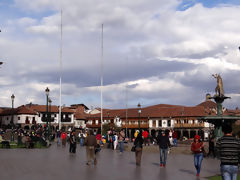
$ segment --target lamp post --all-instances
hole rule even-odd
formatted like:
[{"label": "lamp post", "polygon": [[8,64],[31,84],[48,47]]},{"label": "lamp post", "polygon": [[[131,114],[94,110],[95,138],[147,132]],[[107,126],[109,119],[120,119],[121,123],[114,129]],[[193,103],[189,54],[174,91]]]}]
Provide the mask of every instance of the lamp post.
[{"label": "lamp post", "polygon": [[109,124],[110,122],[111,124],[109,116],[109,112],[107,112],[108,120]]},{"label": "lamp post", "polygon": [[14,99],[15,97],[13,93],[11,97],[12,103],[12,107],[11,120],[10,125],[11,123],[11,130],[12,128],[11,133],[11,141],[14,141],[13,129],[14,127],[13,115],[14,111],[13,113],[14,103]]},{"label": "lamp post", "polygon": [[51,130],[51,117],[52,119],[51,112],[51,105],[52,101],[49,97],[48,99],[49,105],[49,126],[50,130],[49,128],[51,134],[52,131]]},{"label": "lamp post", "polygon": [[15,97],[13,93],[11,97],[12,103],[12,110],[11,119],[11,123],[10,123],[13,130],[14,123],[13,118],[13,112],[14,114],[13,110],[14,106],[14,101]]},{"label": "lamp post", "polygon": [[138,124],[139,132],[140,130],[140,123],[141,109],[141,105],[142,104],[138,103],[138,116],[139,114]]},{"label": "lamp post", "polygon": [[50,91],[48,87],[45,89],[46,97],[46,121],[47,135],[46,134],[47,138],[45,139],[49,139],[49,131],[48,116],[48,106],[49,98],[48,100],[49,96],[49,93]]}]

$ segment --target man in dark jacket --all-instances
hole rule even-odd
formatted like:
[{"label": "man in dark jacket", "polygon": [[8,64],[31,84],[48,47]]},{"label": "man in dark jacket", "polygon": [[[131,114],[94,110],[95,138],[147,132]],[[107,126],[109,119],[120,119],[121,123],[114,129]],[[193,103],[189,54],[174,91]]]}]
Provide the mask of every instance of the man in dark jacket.
[{"label": "man in dark jacket", "polygon": [[240,141],[234,137],[232,135],[232,127],[229,125],[224,125],[222,129],[224,136],[222,137],[218,140],[216,145],[217,155],[220,159],[221,163],[221,171],[222,179],[225,180],[231,179],[232,180],[237,180],[238,166],[240,158]]},{"label": "man in dark jacket", "polygon": [[168,149],[170,146],[170,144],[169,137],[167,136],[165,131],[161,131],[163,132],[159,133],[157,139],[160,151],[160,167],[165,167],[166,165],[168,150]]},{"label": "man in dark jacket", "polygon": [[87,165],[91,165],[91,160],[94,160],[94,165],[98,164],[97,163],[96,157],[95,154],[95,149],[97,145],[97,141],[95,136],[93,135],[93,131],[91,130],[89,130],[87,134],[87,137],[85,139],[86,150],[87,158]]},{"label": "man in dark jacket", "polygon": [[70,144],[69,152],[72,153],[76,153],[76,140],[75,131],[73,130],[70,135],[70,136],[69,140]]}]

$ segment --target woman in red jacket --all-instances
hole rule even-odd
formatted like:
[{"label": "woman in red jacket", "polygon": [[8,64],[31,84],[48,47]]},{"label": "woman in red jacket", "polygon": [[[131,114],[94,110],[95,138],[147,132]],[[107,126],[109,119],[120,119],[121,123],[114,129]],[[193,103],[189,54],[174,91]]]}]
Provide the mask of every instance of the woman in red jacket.
[{"label": "woman in red jacket", "polygon": [[197,171],[196,177],[197,176],[199,176],[200,175],[201,165],[203,158],[203,142],[200,141],[200,137],[199,135],[195,135],[194,140],[194,141],[191,146],[191,151],[193,152],[194,156],[194,164]]}]

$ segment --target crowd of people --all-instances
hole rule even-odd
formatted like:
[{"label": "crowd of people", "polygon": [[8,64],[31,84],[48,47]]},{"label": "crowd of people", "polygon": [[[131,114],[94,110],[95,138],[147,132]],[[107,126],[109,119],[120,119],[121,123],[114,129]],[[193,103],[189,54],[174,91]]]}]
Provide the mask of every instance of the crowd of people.
[{"label": "crowd of people", "polygon": [[[101,133],[90,129],[77,131],[75,129],[51,131],[45,126],[38,125],[30,130],[25,130],[21,128],[5,129],[0,129],[0,143],[4,146],[8,148],[10,147],[9,142],[14,141],[20,146],[23,145],[27,148],[34,148],[35,144],[39,143],[43,146],[49,146],[56,137],[57,146],[66,147],[67,142],[69,142],[69,154],[76,154],[77,143],[86,147],[86,153],[87,165],[97,165],[97,161],[96,154],[101,151],[102,146],[114,150],[118,149],[121,155],[124,151],[124,143],[133,143],[131,151],[135,152],[136,166],[141,166],[141,162],[143,150],[143,146],[149,146],[156,143],[159,147],[160,167],[165,168],[167,164],[167,157],[171,147],[177,147],[178,143],[177,141],[178,137],[176,131],[162,130],[158,130],[157,136],[151,137],[148,131],[136,130],[132,139],[127,138],[124,129],[117,131],[113,129],[108,130],[105,135],[101,135]],[[232,126],[226,125],[222,128],[224,136],[217,141],[212,137],[209,138],[209,146],[208,153],[206,153],[205,144],[206,144],[199,135],[196,134],[191,145],[191,150],[194,157],[194,165],[196,169],[196,177],[200,176],[200,173],[203,159],[210,156],[219,158],[221,162],[221,172],[223,180],[236,180],[238,171],[238,165],[240,161],[240,141],[232,135]]]},{"label": "crowd of people", "polygon": [[3,147],[3,144],[9,144],[5,147],[10,148],[10,142],[16,142],[16,143],[19,147],[34,148],[34,146],[38,143],[42,146],[49,146],[52,139],[53,141],[55,137],[55,133],[51,131],[45,126],[39,125],[37,125],[33,127],[33,128],[29,130],[18,127],[17,127],[10,129],[0,129],[0,142],[2,145]]}]

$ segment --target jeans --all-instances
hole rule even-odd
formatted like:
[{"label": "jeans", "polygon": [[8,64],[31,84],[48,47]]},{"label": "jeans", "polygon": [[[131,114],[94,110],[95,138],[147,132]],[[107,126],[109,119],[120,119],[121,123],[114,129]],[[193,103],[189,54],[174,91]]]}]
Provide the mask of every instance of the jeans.
[{"label": "jeans", "polygon": [[80,146],[83,146],[84,142],[84,139],[82,138],[80,138]]},{"label": "jeans", "polygon": [[70,145],[69,152],[72,153],[76,153],[76,143],[70,143]]},{"label": "jeans", "polygon": [[168,151],[168,147],[167,149],[161,149],[160,147],[160,164],[166,165]]},{"label": "jeans", "polygon": [[124,142],[123,141],[119,141],[119,146],[120,152],[123,152],[124,146]]},{"label": "jeans", "polygon": [[177,146],[177,138],[173,138],[173,143],[176,148]]},{"label": "jeans", "polygon": [[60,137],[57,137],[57,145],[60,145],[60,141],[61,141]]},{"label": "jeans", "polygon": [[237,180],[238,166],[234,165],[221,165],[221,171],[222,179],[225,180]]},{"label": "jeans", "polygon": [[198,174],[200,174],[202,159],[203,161],[203,153],[198,153],[200,154],[194,154],[194,164]]}]

